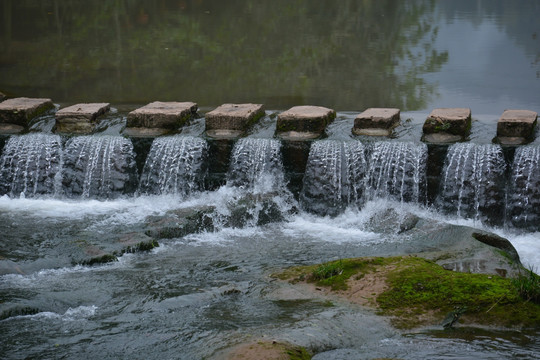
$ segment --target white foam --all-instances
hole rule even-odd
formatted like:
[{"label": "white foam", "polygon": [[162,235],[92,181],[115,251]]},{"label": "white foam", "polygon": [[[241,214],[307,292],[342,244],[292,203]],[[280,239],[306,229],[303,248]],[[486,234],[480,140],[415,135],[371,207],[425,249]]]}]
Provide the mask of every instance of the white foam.
[{"label": "white foam", "polygon": [[23,315],[14,318],[28,318],[32,320],[54,320],[69,321],[84,320],[89,318],[95,315],[98,307],[94,305],[89,306],[80,306],[73,308],[68,308],[64,314],[60,314],[53,312],[40,312],[36,314],[30,315]]},{"label": "white foam", "polygon": [[362,213],[352,210],[348,210],[343,214],[334,218],[330,217],[320,217],[304,213],[298,215],[292,218],[290,222],[284,223],[282,231],[285,235],[318,241],[326,241],[339,244],[347,242],[366,242],[371,243],[384,241],[384,238],[379,234],[364,230],[364,217]]},{"label": "white foam", "polygon": [[44,283],[62,283],[64,278],[68,276],[90,272],[96,272],[106,270],[111,270],[125,267],[130,265],[136,254],[127,253],[119,257],[117,261],[98,265],[90,266],[76,265],[72,267],[65,267],[53,269],[43,269],[33,273],[27,274],[10,274],[0,275],[0,290],[4,285],[9,286],[32,288],[43,286]]}]

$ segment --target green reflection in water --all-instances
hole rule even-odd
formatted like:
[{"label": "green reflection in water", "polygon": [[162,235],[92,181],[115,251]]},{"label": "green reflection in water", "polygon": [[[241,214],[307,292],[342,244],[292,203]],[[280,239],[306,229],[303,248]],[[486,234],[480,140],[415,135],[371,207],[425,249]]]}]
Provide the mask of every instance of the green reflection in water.
[{"label": "green reflection in water", "polygon": [[0,90],[13,95],[52,97],[56,102],[105,101],[116,103],[142,103],[154,100],[196,101],[202,106],[212,106],[227,102],[263,102],[270,108],[285,108],[293,105],[310,104],[327,106],[340,110],[362,110],[367,107],[390,106],[408,110],[422,109],[435,93],[435,86],[424,81],[421,75],[439,70],[448,58],[448,53],[434,50],[433,43],[437,35],[437,28],[433,19],[434,1],[420,0],[409,2],[393,0],[362,1],[250,0],[223,1],[219,0],[121,0],[97,2],[80,0],[52,1],[4,0],[1,8],[3,21],[2,52],[0,56]]}]

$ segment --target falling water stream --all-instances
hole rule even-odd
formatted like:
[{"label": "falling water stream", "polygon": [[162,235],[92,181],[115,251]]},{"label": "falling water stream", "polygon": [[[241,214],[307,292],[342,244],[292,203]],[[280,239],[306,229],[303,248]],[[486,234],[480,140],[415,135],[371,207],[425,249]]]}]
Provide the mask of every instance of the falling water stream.
[{"label": "falling water stream", "polygon": [[[537,230],[525,227],[539,216],[529,204],[538,204],[538,144],[517,149],[510,171],[504,172],[504,159],[497,145],[460,144],[448,148],[438,200],[432,205],[426,204],[426,178],[427,146],[410,140],[367,141],[343,136],[340,127],[349,128],[352,120],[345,116],[328,131],[337,135],[311,143],[301,192],[295,195],[287,186],[288,174],[283,168],[282,141],[254,136],[237,140],[231,148],[228,172],[220,187],[205,189],[210,142],[199,134],[155,138],[138,175],[132,140],[112,135],[73,137],[64,142],[57,135],[33,134],[9,137],[1,154],[0,226],[4,231],[0,253],[0,330],[3,335],[0,350],[3,358],[151,358],[207,359],[230,345],[259,337],[293,342],[317,352],[316,359],[427,358],[438,359],[475,357],[479,359],[532,358],[539,352],[536,333],[461,328],[454,335],[440,331],[437,324],[417,332],[405,334],[393,329],[385,319],[359,307],[300,297],[283,297],[283,285],[268,276],[288,266],[312,264],[347,257],[402,254],[408,251],[411,239],[383,222],[374,226],[373,219],[391,210],[402,216],[411,212],[423,218],[491,230],[512,240],[525,264],[540,265]],[[121,244],[136,236],[144,237],[150,217],[163,217],[175,211],[212,207],[213,229],[159,240],[159,246],[151,251],[119,255],[117,262],[88,266],[81,260],[100,254],[100,249]],[[486,206],[480,201],[487,193],[507,200],[511,214],[527,213],[527,217],[513,216],[505,227],[493,227],[483,222]],[[486,185],[501,183],[505,191],[494,193]],[[511,177],[514,190],[508,190],[506,174]]]}]

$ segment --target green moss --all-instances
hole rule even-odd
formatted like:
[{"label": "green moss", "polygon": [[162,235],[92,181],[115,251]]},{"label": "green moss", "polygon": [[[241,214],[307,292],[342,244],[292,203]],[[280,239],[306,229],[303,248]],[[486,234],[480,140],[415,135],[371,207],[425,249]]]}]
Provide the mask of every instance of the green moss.
[{"label": "green moss", "polygon": [[115,255],[109,254],[105,254],[105,255],[94,257],[88,260],[82,262],[81,264],[84,265],[90,266],[98,264],[103,264],[118,261],[117,257]]},{"label": "green moss", "polygon": [[286,354],[288,355],[290,360],[308,360],[312,358],[311,354],[304,348],[302,347],[299,347],[295,348],[286,350]]},{"label": "green moss", "polygon": [[319,286],[329,286],[333,290],[347,290],[347,280],[352,276],[361,273],[370,272],[377,265],[382,265],[384,261],[384,258],[370,258],[368,259],[345,259],[323,264],[316,267],[312,272],[308,280],[314,282]]},{"label": "green moss", "polygon": [[296,130],[296,124],[290,121],[279,121],[278,119],[276,126],[276,130],[280,133],[292,131]]},{"label": "green moss", "polygon": [[535,273],[532,268],[519,274],[516,278],[512,279],[512,283],[515,288],[521,297],[526,301],[530,301],[536,304],[540,304],[540,276]]},{"label": "green moss", "polygon": [[352,275],[361,276],[365,273],[373,271],[376,267],[384,264],[388,261],[387,258],[379,257],[375,258],[342,259],[318,265],[304,266],[290,268],[272,276],[284,280],[288,280],[293,283],[300,281],[306,281],[314,283],[319,286],[327,286],[334,290],[343,290],[347,289],[347,281]]},{"label": "green moss", "polygon": [[439,318],[458,307],[466,307],[465,318],[472,322],[508,326],[540,327],[540,306],[530,303],[521,297],[510,279],[492,275],[462,273],[446,270],[434,263],[420,258],[404,258],[400,266],[387,274],[387,282],[390,288],[378,296],[377,301],[381,309],[381,313],[387,315],[394,315],[401,318],[396,325],[404,327],[413,327],[420,324],[419,316],[430,311]]},{"label": "green moss", "polygon": [[145,251],[149,251],[159,246],[158,240],[152,239],[148,241],[146,241],[140,242],[135,245],[131,246],[129,246],[125,249],[117,254],[115,255],[119,256],[125,253],[132,253]]},{"label": "green moss", "polygon": [[[494,275],[463,273],[446,270],[434,262],[418,257],[391,257],[381,258],[343,259],[319,265],[292,268],[275,276],[292,282],[303,281],[313,282],[319,286],[327,286],[334,290],[346,290],[348,278],[361,279],[365,274],[377,271],[385,277],[388,289],[377,296],[377,303],[380,309],[379,314],[394,316],[394,324],[399,327],[410,328],[428,323],[433,324],[440,323],[447,313],[458,308],[467,308],[460,320],[464,322],[513,327],[540,328],[540,305],[536,302],[540,278],[531,271],[523,275],[521,279],[509,279]],[[327,273],[327,276],[314,275]]]}]

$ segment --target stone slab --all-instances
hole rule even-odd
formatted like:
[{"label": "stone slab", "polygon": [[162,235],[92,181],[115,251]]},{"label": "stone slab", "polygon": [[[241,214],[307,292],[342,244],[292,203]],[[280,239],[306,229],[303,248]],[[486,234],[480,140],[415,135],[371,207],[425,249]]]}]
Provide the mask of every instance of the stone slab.
[{"label": "stone slab", "polygon": [[439,132],[441,133],[424,134],[422,138],[423,141],[427,143],[438,144],[449,144],[457,142],[463,140],[463,137],[459,135],[454,135],[449,133],[443,132]]},{"label": "stone slab", "polygon": [[0,134],[7,135],[20,134],[26,129],[22,126],[13,124],[5,123],[0,123]]},{"label": "stone slab", "polygon": [[336,118],[336,112],[333,110],[328,108],[316,106],[296,106],[278,115],[276,127],[276,134],[284,138],[295,139],[293,138],[304,139],[311,139],[321,136],[324,132],[328,124],[329,124]]},{"label": "stone slab", "polygon": [[497,137],[502,138],[517,138],[532,139],[534,136],[534,132],[537,121],[538,114],[536,112],[527,110],[505,110],[498,121],[497,126]]},{"label": "stone slab", "polygon": [[55,131],[58,133],[81,134],[87,134],[93,132],[97,118],[110,110],[110,103],[80,103],[82,104],[77,104],[58,110],[55,116],[56,120],[56,127]]},{"label": "stone slab", "polygon": [[244,132],[250,126],[264,115],[264,106],[261,104],[254,104],[249,103],[245,104],[224,104],[206,114],[205,119],[205,128],[209,136],[219,136],[220,133],[224,133],[228,138],[232,134],[236,134]]},{"label": "stone slab", "polygon": [[195,116],[198,108],[197,104],[192,102],[164,102],[156,101],[146,105],[129,113],[127,117],[127,128],[135,127],[158,128],[174,130],[184,125],[189,120]]},{"label": "stone slab", "polygon": [[13,124],[25,127],[28,126],[28,122],[34,118],[55,107],[51,99],[45,98],[31,98],[21,97],[6,100],[0,103],[0,123],[6,123]]},{"label": "stone slab", "polygon": [[80,103],[82,104],[77,104],[58,110],[55,117],[59,120],[74,118],[79,119],[86,119],[92,121],[96,121],[97,117],[104,114],[110,110],[110,103]]},{"label": "stone slab", "polygon": [[355,118],[354,125],[352,130],[353,134],[358,135],[381,136],[386,136],[390,135],[392,129],[398,125],[400,120],[400,110],[396,108],[369,108],[360,114]]},{"label": "stone slab", "polygon": [[171,130],[160,128],[154,128],[134,127],[130,127],[124,129],[122,133],[124,136],[136,138],[151,138],[169,134]]},{"label": "stone slab", "polygon": [[529,139],[522,137],[508,137],[498,136],[492,141],[495,143],[503,145],[522,145],[527,144],[531,141]]},{"label": "stone slab", "polygon": [[426,120],[423,126],[423,130],[424,134],[430,134],[444,132],[464,137],[468,135],[471,127],[471,110],[467,108],[439,108],[433,110]]}]

